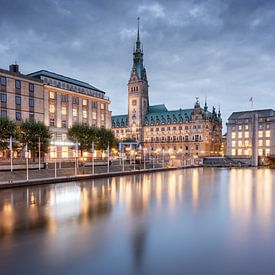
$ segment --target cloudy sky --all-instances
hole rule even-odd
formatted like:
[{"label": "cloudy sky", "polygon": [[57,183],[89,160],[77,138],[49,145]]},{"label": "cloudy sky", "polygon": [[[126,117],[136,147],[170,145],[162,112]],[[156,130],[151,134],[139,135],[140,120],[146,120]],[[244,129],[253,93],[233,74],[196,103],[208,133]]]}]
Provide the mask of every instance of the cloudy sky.
[{"label": "cloudy sky", "polygon": [[202,105],[206,95],[210,108],[220,105],[224,122],[232,111],[250,109],[249,97],[254,96],[254,108],[274,108],[275,96],[275,0],[269,0],[161,0],[157,1],[103,0],[94,1],[90,0],[0,0],[1,7],[0,26],[0,67],[5,68],[16,60],[24,74],[38,70],[45,69],[85,81],[105,91],[112,101],[111,108],[114,114],[127,113],[127,84],[132,63],[132,50],[136,35],[136,17],[141,16],[141,36],[145,54],[144,59],[150,87],[150,104],[165,103],[169,109],[189,108],[194,105],[195,97],[199,97]]}]

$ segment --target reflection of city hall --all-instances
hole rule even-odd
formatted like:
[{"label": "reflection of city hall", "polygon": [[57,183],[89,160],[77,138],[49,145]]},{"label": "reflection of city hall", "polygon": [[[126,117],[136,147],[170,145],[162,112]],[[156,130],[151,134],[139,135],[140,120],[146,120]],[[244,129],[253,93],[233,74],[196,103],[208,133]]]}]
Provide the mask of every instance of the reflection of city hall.
[{"label": "reflection of city hall", "polygon": [[143,53],[139,36],[139,29],[138,27],[137,40],[133,55],[133,65],[129,82],[128,83],[128,115],[122,115],[112,116],[112,127],[116,137],[120,140],[134,140],[140,142],[143,146],[149,150],[168,150],[172,152],[178,152],[189,155],[219,155],[222,138],[222,123],[220,111],[216,112],[215,108],[209,113],[206,101],[203,109],[197,98],[194,108],[186,109],[180,109],[169,112],[164,104],[149,106],[148,83],[146,73],[143,63]]}]

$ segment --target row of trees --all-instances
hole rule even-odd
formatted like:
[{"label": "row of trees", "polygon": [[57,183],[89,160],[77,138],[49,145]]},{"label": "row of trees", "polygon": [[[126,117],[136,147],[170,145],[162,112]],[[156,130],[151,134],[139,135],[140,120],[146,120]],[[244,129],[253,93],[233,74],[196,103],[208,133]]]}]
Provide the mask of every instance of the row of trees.
[{"label": "row of trees", "polygon": [[[31,120],[27,120],[22,122],[18,125],[14,122],[6,118],[0,118],[0,150],[4,151],[9,148],[9,140],[11,136],[13,140],[13,147],[14,149],[27,146],[31,153],[34,159],[37,153],[39,144],[42,155],[47,152],[51,135],[48,127],[42,122]],[[103,128],[92,127],[85,124],[75,124],[70,128],[68,130],[68,138],[73,141],[79,143],[79,148],[81,152],[81,156],[83,155],[83,151],[90,151],[93,145],[96,150],[106,150],[108,146],[112,147],[116,146],[117,142],[112,131],[107,129]]]},{"label": "row of trees", "polygon": [[93,146],[94,145],[95,150],[107,150],[108,146],[111,148],[117,145],[117,141],[112,131],[105,128],[102,128],[92,127],[85,124],[74,124],[68,131],[68,138],[73,141],[80,143],[79,148],[81,152],[81,156],[83,156],[83,152],[86,151],[90,151]]},{"label": "row of trees", "polygon": [[23,121],[18,125],[14,122],[8,119],[2,117],[0,120],[0,150],[4,151],[9,148],[9,141],[12,136],[12,145],[14,150],[18,148],[27,146],[31,153],[34,159],[35,158],[38,147],[40,143],[40,149],[43,156],[47,152],[49,144],[50,136],[49,128],[43,123],[39,121],[29,120]]}]

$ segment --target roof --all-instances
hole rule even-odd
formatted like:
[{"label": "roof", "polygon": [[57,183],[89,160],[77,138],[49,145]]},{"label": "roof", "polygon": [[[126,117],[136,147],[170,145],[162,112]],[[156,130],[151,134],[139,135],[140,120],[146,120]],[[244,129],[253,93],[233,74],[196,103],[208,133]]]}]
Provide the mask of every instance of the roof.
[{"label": "roof", "polygon": [[168,111],[165,105],[164,104],[161,104],[157,105],[153,105],[149,106],[149,113],[164,112]]},{"label": "roof", "polygon": [[0,73],[1,73],[5,74],[10,75],[16,78],[16,77],[26,79],[26,80],[33,81],[43,84],[43,82],[41,80],[28,75],[23,74],[19,72],[12,72],[8,70],[2,69],[0,69]]},{"label": "roof", "polygon": [[243,119],[247,119],[251,118],[251,115],[255,113],[256,113],[260,116],[258,117],[270,117],[275,116],[275,111],[272,109],[263,109],[261,110],[244,111],[238,112],[233,112],[229,118],[227,119],[230,120]]},{"label": "roof", "polygon": [[75,79],[65,76],[52,72],[45,70],[42,70],[28,74],[29,76],[36,77],[44,76],[52,78],[58,80],[66,82],[72,84],[80,86],[86,88],[94,90],[105,94],[105,92],[93,86],[86,82],[85,82]]},{"label": "roof", "polygon": [[111,117],[112,121],[112,126],[115,128],[123,128],[127,126],[128,124],[128,115],[116,115]]}]

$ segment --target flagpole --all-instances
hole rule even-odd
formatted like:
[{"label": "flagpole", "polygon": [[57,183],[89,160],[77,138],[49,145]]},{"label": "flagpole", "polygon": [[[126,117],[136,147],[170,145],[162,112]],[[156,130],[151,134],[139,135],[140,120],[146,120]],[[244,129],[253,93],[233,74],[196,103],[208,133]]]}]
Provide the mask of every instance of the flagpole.
[{"label": "flagpole", "polygon": [[94,163],[95,165],[94,160],[94,142],[92,142],[92,174],[94,174]]},{"label": "flagpole", "polygon": [[107,162],[108,160],[108,167],[107,165],[108,169],[107,171],[109,174],[109,168],[110,170],[109,163],[109,156],[110,152],[109,143],[108,141],[107,154],[107,158],[108,156]]},{"label": "flagpole", "polygon": [[10,153],[11,167],[11,172],[13,172],[13,155],[12,140],[12,136],[10,136]]}]

